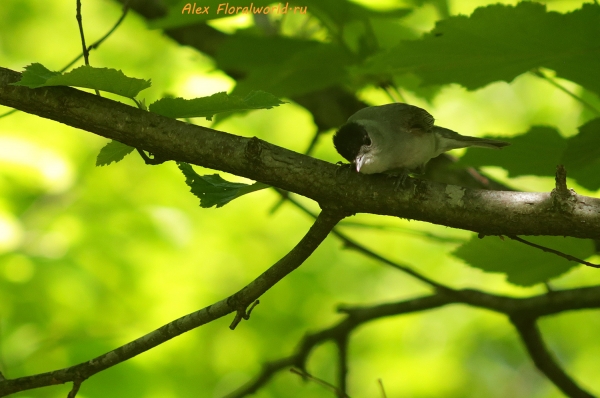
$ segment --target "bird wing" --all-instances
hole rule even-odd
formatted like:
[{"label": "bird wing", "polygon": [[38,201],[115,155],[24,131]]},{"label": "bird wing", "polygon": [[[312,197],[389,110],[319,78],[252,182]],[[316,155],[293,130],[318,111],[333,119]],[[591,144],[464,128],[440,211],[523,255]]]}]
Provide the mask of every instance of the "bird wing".
[{"label": "bird wing", "polygon": [[416,135],[420,135],[426,133],[431,133],[435,122],[433,116],[423,109],[415,106],[403,103],[393,103],[384,105],[363,108],[350,117],[347,121],[374,120],[388,124],[392,131],[397,131],[401,128]]},{"label": "bird wing", "polygon": [[396,112],[400,114],[394,117],[401,120],[402,126],[412,133],[416,135],[432,133],[435,120],[433,116],[424,109],[414,106],[408,105],[408,107],[402,110],[398,109]]}]

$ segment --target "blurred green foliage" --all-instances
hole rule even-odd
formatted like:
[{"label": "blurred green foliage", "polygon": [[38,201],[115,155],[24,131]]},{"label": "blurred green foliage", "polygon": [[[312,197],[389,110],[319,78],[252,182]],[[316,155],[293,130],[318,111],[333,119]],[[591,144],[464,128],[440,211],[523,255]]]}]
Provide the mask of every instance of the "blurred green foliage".
[{"label": "blurred green foliage", "polygon": [[[291,249],[308,229],[312,221],[288,203],[272,216],[268,212],[280,196],[267,189],[244,196],[221,209],[201,209],[173,162],[148,168],[137,155],[109,167],[95,167],[95,158],[107,140],[51,121],[19,113],[0,119],[0,368],[8,379],[56,369],[90,359],[142,335],[178,317],[217,301],[241,288]],[[253,19],[243,15],[210,23],[225,32],[246,31],[255,36],[236,36],[212,59],[166,38],[159,30],[147,30],[146,21],[134,13],[90,58],[91,66],[122,69],[126,75],[153,81],[143,93],[149,103],[170,93],[189,98],[227,91],[241,92],[260,88],[279,96],[296,95],[337,83],[358,91],[361,99],[374,105],[391,101],[375,80],[347,68],[434,28],[436,22],[448,15],[471,14],[483,1],[406,1],[356,4],[348,11],[307,1],[310,16],[290,15],[283,20],[270,16],[283,36],[264,36]],[[231,319],[221,319],[186,334],[85,381],[77,397],[221,397],[259,372],[261,362],[289,355],[305,332],[327,327],[339,319],[334,310],[339,302],[367,304],[410,298],[429,290],[403,274],[342,248],[331,236],[304,265],[264,295],[249,320],[232,332],[227,327]],[[350,394],[354,397],[378,397],[377,379],[382,378],[388,396],[432,397],[560,397],[558,390],[535,370],[507,319],[489,312],[458,306],[382,320],[360,328],[350,341]],[[551,190],[554,173],[537,160],[563,157],[584,170],[569,148],[592,148],[597,139],[583,125],[596,116],[575,99],[535,75],[522,74],[508,82],[491,81],[473,92],[454,84],[430,88],[418,86],[424,77],[412,73],[389,76],[392,81],[405,82],[400,91],[406,101],[427,108],[441,125],[468,135],[523,136],[514,138],[514,148],[521,139],[530,153],[515,171],[496,161],[483,170],[517,190]],[[0,65],[17,70],[36,61],[57,71],[81,51],[74,1],[3,0],[0,10]],[[472,287],[500,294],[523,296],[544,292],[540,284],[525,289],[508,283],[504,274],[483,272],[450,255],[461,245],[391,231],[346,227],[344,231],[379,253],[410,265],[429,277],[455,287]],[[541,330],[561,363],[590,390],[600,393],[597,331],[600,325],[597,311],[579,311],[542,320]],[[296,151],[304,151],[315,129],[309,113],[296,104],[227,118],[217,128],[235,134],[258,137]],[[83,0],[84,28],[89,42],[103,35],[120,15],[120,5],[105,0]],[[292,374],[280,373],[256,397],[331,397],[329,392]],[[358,214],[356,220],[403,227],[468,241],[472,233],[411,221]],[[335,373],[335,349],[326,344],[311,355],[308,371],[331,382]],[[577,266],[551,283],[558,289],[600,283],[598,270]],[[19,397],[65,397],[71,386],[59,386],[15,394]],[[558,82],[600,109],[598,95],[572,82],[556,78]],[[313,156],[334,162],[339,160],[327,136],[318,143]],[[547,8],[563,13],[581,8],[581,1],[550,2]],[[596,182],[588,183],[568,180],[578,193],[598,196]],[[394,9],[393,19],[375,10],[358,19],[356,9]],[[246,76],[237,82],[219,70],[235,68]],[[228,180],[247,182],[221,173]],[[529,140],[535,134],[540,146]]]}]

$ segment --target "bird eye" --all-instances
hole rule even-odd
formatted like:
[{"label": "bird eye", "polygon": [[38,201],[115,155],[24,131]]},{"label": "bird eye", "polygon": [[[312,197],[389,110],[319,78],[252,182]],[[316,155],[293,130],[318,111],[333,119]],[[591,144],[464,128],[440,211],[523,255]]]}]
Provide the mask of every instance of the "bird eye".
[{"label": "bird eye", "polygon": [[370,138],[367,134],[364,138],[363,143],[364,141],[364,145],[369,146],[371,146],[371,142],[372,143]]}]

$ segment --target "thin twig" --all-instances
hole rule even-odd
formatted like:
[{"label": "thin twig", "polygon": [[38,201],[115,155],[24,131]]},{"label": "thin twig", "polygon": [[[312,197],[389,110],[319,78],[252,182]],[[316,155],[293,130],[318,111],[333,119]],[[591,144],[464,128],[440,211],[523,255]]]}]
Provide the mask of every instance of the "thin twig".
[{"label": "thin twig", "polygon": [[296,356],[285,358],[275,361],[263,364],[261,373],[256,379],[237,389],[224,397],[227,398],[240,398],[254,393],[264,385],[268,383],[272,377],[274,375],[283,369],[288,368],[295,365],[296,361]]},{"label": "thin twig", "polygon": [[67,398],[75,398],[80,388],[83,381],[84,380],[76,380],[73,382],[73,386],[68,395]]},{"label": "thin twig", "polygon": [[228,395],[227,398],[240,398],[256,392],[272,378],[274,374],[288,367],[290,363],[294,364],[299,368],[303,368],[307,358],[314,348],[330,340],[336,341],[342,336],[348,336],[359,327],[369,322],[387,317],[408,314],[420,313],[432,309],[460,303],[492,311],[513,317],[525,313],[535,316],[540,316],[556,314],[571,310],[595,308],[600,308],[600,286],[584,288],[570,289],[524,298],[516,298],[501,296],[470,289],[447,291],[439,291],[432,295],[392,303],[388,303],[367,307],[359,307],[339,306],[338,311],[348,316],[331,327],[304,337],[293,355],[264,365],[263,370],[255,379]]},{"label": "thin twig", "polygon": [[292,364],[297,368],[303,369],[309,355],[314,348],[330,340],[337,341],[344,336],[349,336],[351,332],[359,326],[376,319],[389,316],[426,310],[443,306],[451,303],[456,299],[444,294],[431,295],[398,303],[381,305],[367,308],[349,309],[346,318],[333,326],[315,333],[304,336],[293,355],[289,357],[264,364],[261,372],[257,377],[226,396],[226,398],[241,398],[256,392],[272,378],[274,374],[287,368]]},{"label": "thin twig", "polygon": [[600,265],[591,263],[577,258],[573,256],[566,254],[556,250],[527,241],[515,235],[505,235],[509,238],[539,249],[545,252],[549,252],[564,258],[570,261],[576,262],[581,264],[595,268],[600,268]]},{"label": "thin twig", "polygon": [[392,102],[399,103],[406,103],[405,99],[399,91],[395,85],[388,84],[384,84],[380,86],[386,93],[391,100]]},{"label": "thin twig", "polygon": [[243,320],[249,320],[250,318],[251,313],[253,310],[260,302],[261,301],[257,300],[246,310],[245,308],[241,308],[237,310],[236,315],[234,319],[230,325],[230,329],[232,330],[236,328],[239,323]]},{"label": "thin twig", "polygon": [[567,175],[566,169],[565,169],[564,165],[557,165],[555,176],[555,189],[558,194],[563,197],[567,197],[571,195],[571,193],[568,188],[566,179]]},{"label": "thin twig", "polygon": [[[387,317],[413,313],[420,313],[432,309],[460,303],[489,310],[507,315],[512,319],[524,313],[537,317],[556,314],[571,310],[596,308],[600,308],[600,286],[572,289],[556,291],[551,294],[543,294],[525,298],[515,298],[491,294],[476,290],[468,289],[452,291],[439,291],[435,294],[402,301],[366,307],[358,307],[342,306],[338,307],[338,311],[348,316],[333,326],[306,336],[302,340],[292,356],[264,364],[261,373],[254,379],[227,396],[227,398],[240,398],[256,392],[270,380],[277,372],[287,368],[292,364],[299,368],[303,368],[306,360],[314,348],[330,340],[336,341],[342,336],[350,336],[353,331],[369,322]],[[549,380],[555,382],[554,378]]]},{"label": "thin twig", "polygon": [[[0,343],[0,382],[1,382],[7,379],[5,377],[1,370],[6,370],[6,365],[4,361],[4,357],[2,349],[1,351],[2,346]],[[1,341],[4,334],[4,324],[2,319],[0,319],[0,341]]]},{"label": "thin twig", "polygon": [[556,363],[555,359],[548,350],[542,339],[541,335],[537,326],[536,319],[532,317],[510,317],[511,321],[517,330],[529,354],[537,368],[566,395],[573,398],[593,398],[594,396],[583,389]]},{"label": "thin twig", "polygon": [[83,28],[81,9],[81,0],[76,0],[76,17],[78,24],[82,44],[83,54],[85,65],[89,65],[89,52],[85,43],[85,38]]},{"label": "thin twig", "polygon": [[[91,45],[87,47],[88,53],[92,50],[97,48],[115,31],[125,18],[129,10],[129,4],[130,0],[128,0],[123,7],[123,11],[120,17],[113,27],[102,37]],[[58,71],[62,73],[69,68],[85,55],[81,53],[65,66]],[[19,111],[17,108],[0,115],[0,119],[7,116]]]},{"label": "thin twig", "polygon": [[[334,235],[343,241],[346,247],[360,252],[369,257],[373,258],[405,273],[410,275],[419,280],[437,289],[451,290],[448,287],[438,283],[418,273],[407,266],[399,264],[376,253],[367,248],[348,237],[344,233],[339,232],[338,228],[333,228],[332,233]],[[289,195],[288,200],[301,210],[315,219],[316,215],[290,196]],[[278,189],[274,189],[281,195],[284,194]]]},{"label": "thin twig", "polygon": [[378,384],[380,388],[382,396],[382,398],[387,398],[387,397],[383,384],[382,379],[378,379]]},{"label": "thin twig", "polygon": [[[86,66],[89,66],[89,52],[85,43],[85,38],[83,28],[81,9],[81,0],[76,0],[76,18],[78,23],[80,34],[82,45],[84,61]],[[94,89],[97,96],[101,96],[98,89]]]},{"label": "thin twig", "polygon": [[349,369],[348,362],[348,348],[349,338],[348,334],[342,334],[335,339],[338,352],[338,378],[337,382],[338,386],[338,397],[341,398],[347,395],[347,377]]},{"label": "thin twig", "polygon": [[[109,31],[103,36],[91,45],[87,47],[88,53],[92,50],[96,49],[118,28],[125,18],[129,10],[129,4],[130,0],[128,0],[123,6],[123,10],[121,16]],[[84,53],[81,53],[68,64],[59,71],[64,72],[84,56]]]},{"label": "thin twig", "polygon": [[600,110],[597,109],[591,104],[576,94],[572,92],[565,87],[560,84],[553,79],[544,74],[540,69],[534,69],[531,73],[547,81],[554,86],[560,90],[564,92],[582,104],[586,108],[594,113],[598,116],[600,116]]},{"label": "thin twig", "polygon": [[465,239],[441,236],[433,233],[405,228],[397,226],[376,224],[371,224],[360,222],[344,220],[337,225],[340,227],[350,227],[372,229],[379,230],[392,231],[414,236],[445,243],[464,243]]},{"label": "thin twig", "polygon": [[1,115],[0,114],[0,118],[2,118],[10,115],[14,113],[20,111],[16,109],[13,109],[9,111]]},{"label": "thin twig", "polygon": [[289,372],[296,374],[312,381],[322,386],[327,388],[336,393],[337,396],[343,398],[350,398],[346,393],[337,388],[333,385],[308,373],[304,371],[293,368],[291,368]]}]

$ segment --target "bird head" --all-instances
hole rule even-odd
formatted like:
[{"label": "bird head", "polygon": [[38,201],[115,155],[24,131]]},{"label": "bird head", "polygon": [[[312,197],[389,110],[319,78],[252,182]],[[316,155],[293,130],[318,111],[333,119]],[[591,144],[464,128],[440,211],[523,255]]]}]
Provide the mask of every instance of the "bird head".
[{"label": "bird head", "polygon": [[364,126],[355,122],[349,122],[342,126],[336,133],[333,138],[334,145],[339,154],[351,163],[355,164],[357,172],[359,172],[363,165],[369,161],[372,148],[372,141]]}]

